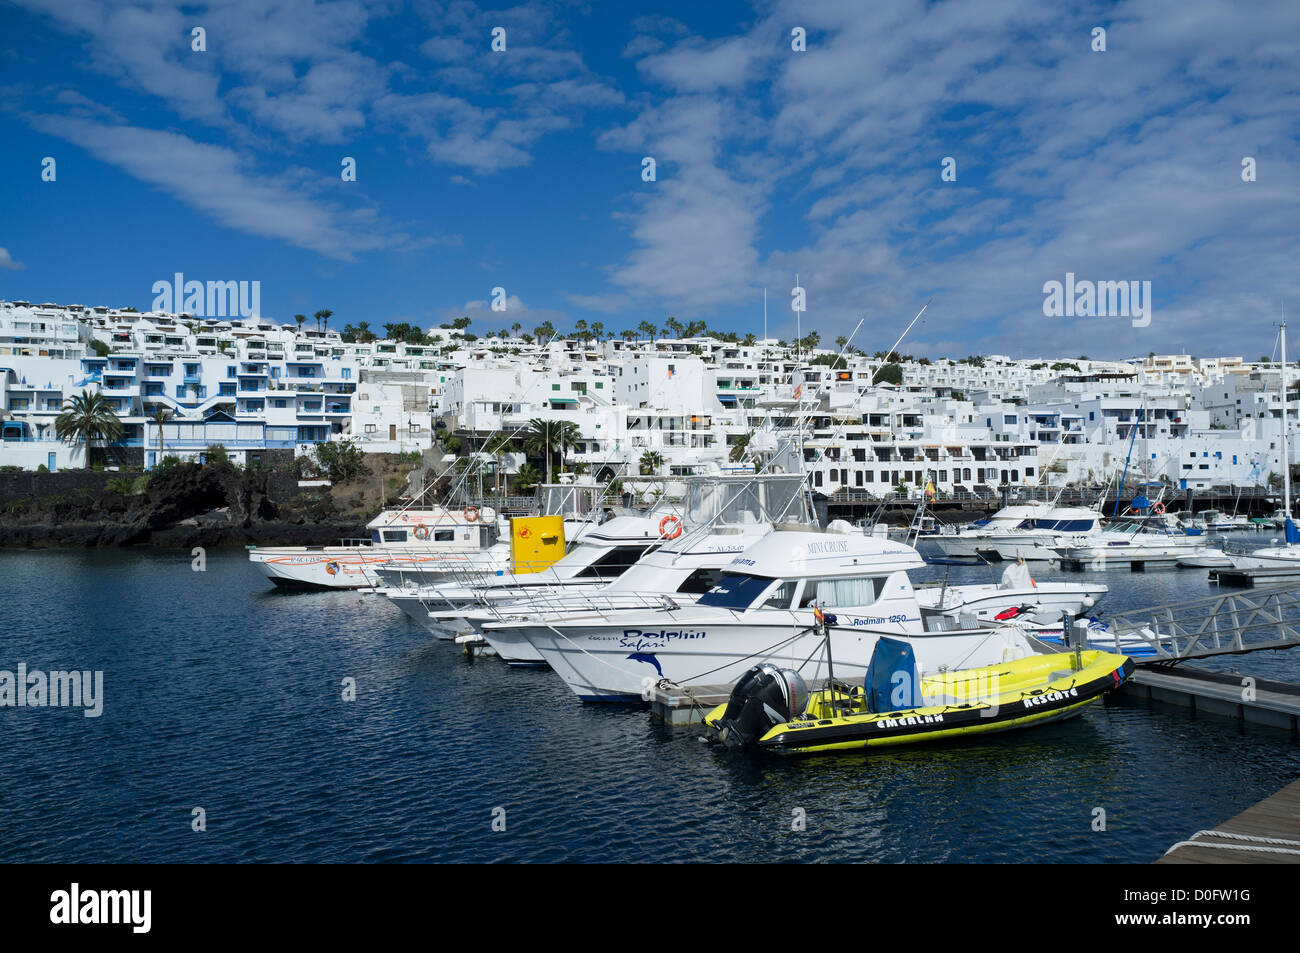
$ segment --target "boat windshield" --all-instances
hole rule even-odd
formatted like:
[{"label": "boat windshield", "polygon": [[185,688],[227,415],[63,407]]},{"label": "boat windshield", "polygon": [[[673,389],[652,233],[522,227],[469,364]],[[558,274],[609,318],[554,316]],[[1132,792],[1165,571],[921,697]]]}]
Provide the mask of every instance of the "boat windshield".
[{"label": "boat windshield", "polygon": [[697,601],[697,605],[734,609],[747,609],[773,582],[773,578],[746,574],[729,574],[724,577]]}]

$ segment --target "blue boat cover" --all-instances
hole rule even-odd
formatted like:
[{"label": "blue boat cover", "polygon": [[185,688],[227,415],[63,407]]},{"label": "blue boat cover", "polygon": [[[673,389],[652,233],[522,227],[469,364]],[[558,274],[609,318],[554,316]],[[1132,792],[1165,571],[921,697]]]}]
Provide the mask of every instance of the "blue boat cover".
[{"label": "blue boat cover", "polygon": [[1149,499],[1143,495],[1139,495],[1133,499],[1130,505],[1132,509],[1137,510],[1147,509],[1152,505]]},{"label": "blue boat cover", "polygon": [[922,704],[920,688],[912,645],[904,641],[881,637],[877,641],[867,673],[865,684],[869,709],[873,714],[912,708]]},{"label": "blue boat cover", "polygon": [[1285,520],[1285,541],[1289,544],[1300,543],[1300,528],[1299,530],[1288,515]]}]

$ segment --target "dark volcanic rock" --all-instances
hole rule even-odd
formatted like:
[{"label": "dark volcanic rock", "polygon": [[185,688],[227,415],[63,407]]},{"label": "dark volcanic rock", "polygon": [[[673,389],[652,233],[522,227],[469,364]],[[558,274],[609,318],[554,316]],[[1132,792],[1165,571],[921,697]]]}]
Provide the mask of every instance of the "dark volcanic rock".
[{"label": "dark volcanic rock", "polygon": [[271,470],[242,470],[230,464],[184,464],[153,473],[143,493],[122,492],[138,474],[84,471],[53,473],[3,474],[13,478],[0,482],[0,546],[127,546],[144,544],[181,547],[259,544],[318,545],[366,535],[364,517],[338,512],[329,492],[301,492],[294,474]]}]

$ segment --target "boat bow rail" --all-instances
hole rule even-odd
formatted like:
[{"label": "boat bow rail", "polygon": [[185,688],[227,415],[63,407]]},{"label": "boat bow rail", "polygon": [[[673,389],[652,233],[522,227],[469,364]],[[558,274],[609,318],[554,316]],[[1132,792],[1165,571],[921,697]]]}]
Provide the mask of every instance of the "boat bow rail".
[{"label": "boat bow rail", "polygon": [[1185,660],[1256,651],[1285,649],[1300,646],[1300,587],[1285,586],[1216,596],[1179,603],[1109,614],[1105,628],[1090,623],[1088,637],[1089,644],[1132,656],[1137,664],[1173,665]]}]

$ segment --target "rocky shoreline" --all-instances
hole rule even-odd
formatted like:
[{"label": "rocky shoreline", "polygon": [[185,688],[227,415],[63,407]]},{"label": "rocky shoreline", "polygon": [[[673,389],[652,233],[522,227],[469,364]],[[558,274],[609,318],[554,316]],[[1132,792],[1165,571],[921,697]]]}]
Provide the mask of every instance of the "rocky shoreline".
[{"label": "rocky shoreline", "polygon": [[253,544],[320,545],[368,535],[364,526],[382,502],[373,491],[368,506],[362,489],[299,486],[296,472],[285,469],[245,469],[223,464],[183,464],[148,475],[98,471],[67,471],[56,473],[0,472],[0,548],[161,546],[165,547],[214,547]]}]

